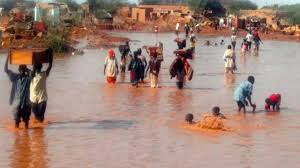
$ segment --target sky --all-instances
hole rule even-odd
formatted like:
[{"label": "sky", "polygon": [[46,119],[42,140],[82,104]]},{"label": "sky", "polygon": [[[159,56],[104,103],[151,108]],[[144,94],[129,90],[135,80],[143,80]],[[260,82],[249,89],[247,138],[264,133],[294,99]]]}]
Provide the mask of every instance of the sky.
[{"label": "sky", "polygon": [[[250,0],[254,2],[260,7],[268,5],[277,4],[291,4],[300,3],[300,0]],[[85,0],[75,0],[80,3],[87,1]],[[128,0],[132,2],[137,2],[137,0]],[[44,0],[47,1],[52,1],[50,0]]]}]

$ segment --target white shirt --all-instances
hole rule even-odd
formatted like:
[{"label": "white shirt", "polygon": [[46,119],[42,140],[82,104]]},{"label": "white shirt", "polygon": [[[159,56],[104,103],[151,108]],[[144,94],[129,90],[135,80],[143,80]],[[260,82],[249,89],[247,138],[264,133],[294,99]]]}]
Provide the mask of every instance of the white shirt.
[{"label": "white shirt", "polygon": [[176,25],[176,29],[178,32],[180,25],[178,22]]},{"label": "white shirt", "polygon": [[227,49],[224,54],[223,58],[225,62],[225,68],[233,68],[234,64],[234,61],[235,55],[232,49]]},{"label": "white shirt", "polygon": [[33,103],[40,103],[46,101],[47,101],[48,97],[47,96],[46,83],[47,75],[45,71],[44,72],[36,73],[34,78],[32,79],[30,87],[30,101]]},{"label": "white shirt", "polygon": [[247,42],[252,42],[253,40],[253,35],[249,33],[248,33],[246,37],[247,38]]},{"label": "white shirt", "polygon": [[231,37],[231,41],[234,42],[236,42],[237,36],[236,35],[232,35]]},{"label": "white shirt", "polygon": [[106,57],[105,62],[106,67],[105,72],[106,76],[109,77],[116,77],[117,75],[117,64],[118,66],[117,58],[112,59],[108,57]]}]

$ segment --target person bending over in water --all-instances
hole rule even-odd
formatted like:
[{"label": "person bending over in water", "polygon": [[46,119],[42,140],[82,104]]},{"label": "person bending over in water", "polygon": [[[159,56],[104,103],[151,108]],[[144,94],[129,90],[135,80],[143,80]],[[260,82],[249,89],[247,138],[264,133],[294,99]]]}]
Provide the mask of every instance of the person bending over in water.
[{"label": "person bending over in water", "polygon": [[31,112],[30,91],[30,87],[31,79],[32,79],[30,70],[29,69],[28,70],[26,65],[20,65],[18,71],[19,69],[19,73],[15,73],[8,69],[8,56],[5,64],[4,69],[4,70],[7,74],[9,78],[12,83],[12,86],[10,98],[10,105],[14,105],[14,110],[15,128],[19,128],[19,125],[22,119],[25,124],[25,128],[28,129],[30,116]]},{"label": "person bending over in water", "polygon": [[246,111],[246,106],[248,106],[248,100],[253,109],[253,113],[255,111],[256,107],[256,105],[252,103],[252,102],[251,98],[253,89],[253,85],[255,82],[255,78],[253,76],[249,76],[247,81],[243,82],[238,86],[234,92],[234,99],[237,103],[238,108],[238,112],[241,112],[241,110],[244,114]]},{"label": "person bending over in water", "polygon": [[265,109],[266,111],[270,111],[271,110],[271,106],[272,106],[272,110],[275,111],[279,111],[280,109],[281,99],[281,95],[279,94],[273,94],[269,96],[265,101],[266,105],[265,104]]}]

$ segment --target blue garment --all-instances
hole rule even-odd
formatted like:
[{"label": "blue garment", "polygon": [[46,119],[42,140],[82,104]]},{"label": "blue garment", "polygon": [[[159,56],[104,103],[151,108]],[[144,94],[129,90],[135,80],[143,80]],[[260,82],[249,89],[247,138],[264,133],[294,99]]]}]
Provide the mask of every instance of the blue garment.
[{"label": "blue garment", "polygon": [[244,104],[246,104],[246,99],[247,97],[252,95],[253,85],[253,84],[248,81],[244,81],[246,82],[242,82],[236,89],[234,93],[234,97],[233,99],[238,102],[239,101],[240,101]]},{"label": "blue garment", "polygon": [[13,104],[15,109],[22,109],[27,107],[31,105],[30,99],[29,98],[30,94],[30,90],[31,76],[28,75],[22,76],[19,74],[13,73],[13,72],[9,70],[7,73],[12,83],[12,87],[10,99],[10,104]]}]

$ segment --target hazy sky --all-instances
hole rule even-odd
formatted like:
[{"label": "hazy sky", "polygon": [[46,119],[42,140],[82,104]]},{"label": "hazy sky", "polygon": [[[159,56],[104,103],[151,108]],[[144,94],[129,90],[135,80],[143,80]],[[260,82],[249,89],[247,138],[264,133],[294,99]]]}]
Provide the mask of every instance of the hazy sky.
[{"label": "hazy sky", "polygon": [[[279,4],[289,4],[300,3],[300,0],[250,0],[252,1],[259,5],[261,7],[266,5]],[[82,3],[80,2],[84,2],[87,0],[76,0],[76,1]],[[128,0],[132,2],[137,2],[137,0]],[[48,0],[46,1],[50,1],[52,0]]]}]

